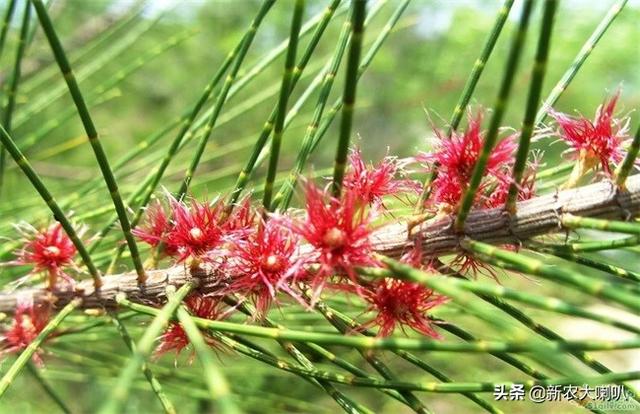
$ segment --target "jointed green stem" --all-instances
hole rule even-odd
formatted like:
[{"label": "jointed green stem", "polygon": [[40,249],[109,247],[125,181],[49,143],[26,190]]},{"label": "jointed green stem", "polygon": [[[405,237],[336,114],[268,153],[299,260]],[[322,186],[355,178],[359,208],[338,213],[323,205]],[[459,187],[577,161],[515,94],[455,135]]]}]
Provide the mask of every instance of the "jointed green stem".
[{"label": "jointed green stem", "polygon": [[[594,313],[561,300],[553,297],[542,296],[505,287],[487,283],[456,278],[449,278],[447,283],[465,290],[475,293],[484,298],[503,298],[517,301],[545,310],[596,321],[624,330],[634,333],[640,334],[640,328],[607,316]],[[412,281],[429,285],[429,275],[418,271],[402,273],[401,275]],[[367,269],[360,269],[362,274],[370,276],[381,277],[393,277],[395,273],[379,269]]]},{"label": "jointed green stem", "polygon": [[349,146],[352,130],[353,118],[357,87],[360,58],[364,34],[364,24],[366,13],[366,0],[352,0],[351,30],[352,30],[350,47],[347,59],[345,81],[345,86],[342,100],[343,100],[342,114],[338,144],[334,164],[334,169],[332,185],[332,192],[335,197],[339,197],[341,191],[343,178],[345,172]]},{"label": "jointed green stem", "polygon": [[0,32],[0,59],[3,52],[7,34],[17,2],[16,0],[9,0],[5,13],[4,18],[1,23]]},{"label": "jointed green stem", "polygon": [[323,76],[322,85],[314,112],[312,120],[307,127],[302,142],[301,147],[296,158],[295,164],[287,179],[282,185],[272,204],[273,209],[280,207],[283,211],[288,208],[298,176],[302,171],[310,153],[313,137],[318,130],[318,126],[331,91],[336,75],[350,36],[350,22],[347,20],[344,24],[337,42],[336,50],[332,56],[327,69]]},{"label": "jointed green stem", "polygon": [[27,369],[44,390],[56,404],[60,409],[60,410],[66,414],[71,414],[71,412],[64,402],[47,381],[42,377],[38,371],[38,368],[34,366],[33,362],[27,362]]},{"label": "jointed green stem", "polygon": [[596,281],[584,276],[573,270],[550,265],[518,253],[512,252],[481,242],[470,240],[461,241],[463,248],[481,255],[490,263],[497,263],[507,268],[538,276],[555,281],[597,297],[601,297],[621,304],[635,311],[640,311],[640,302],[633,296],[616,288],[611,284],[604,281]]},{"label": "jointed green stem", "polygon": [[[275,339],[290,340],[298,342],[310,342],[320,344],[344,346],[359,349],[383,349],[426,350],[446,352],[476,352],[480,353],[501,352],[511,352],[516,353],[533,352],[541,350],[540,342],[522,341],[478,341],[474,343],[452,343],[420,338],[401,338],[397,337],[375,338],[356,337],[322,333],[270,328],[220,321],[214,321],[201,318],[193,318],[199,327],[221,332]],[[607,350],[640,348],[640,338],[621,341],[600,341],[596,340],[582,341],[549,341],[545,343],[545,348],[552,351],[565,351],[570,349],[591,350]],[[151,307],[135,303],[123,298],[119,298],[118,303],[132,310],[151,315],[157,315],[159,311]]]},{"label": "jointed green stem", "polygon": [[[457,129],[461,121],[466,108],[471,98],[488,60],[501,33],[512,7],[514,0],[505,0],[497,15],[494,25],[484,45],[480,55],[475,62],[472,70],[466,82],[460,97],[455,107],[448,127],[447,136],[451,136],[452,132]],[[420,200],[416,208],[416,213],[421,213],[425,202],[429,198],[431,191],[431,185],[437,175],[437,165],[434,165],[431,172],[426,179],[423,188]]]},{"label": "jointed green stem", "polygon": [[[360,377],[369,377],[369,374],[345,360],[337,356],[324,348],[314,344],[305,343],[301,344],[297,344],[287,341],[278,341],[282,347],[300,364],[307,369],[313,369],[315,368],[311,362],[302,352],[299,348],[303,347],[314,354],[319,355],[340,367]],[[245,302],[241,303],[234,298],[226,297],[225,300],[230,306],[237,306],[239,310],[249,317],[253,317],[256,312],[254,307]],[[338,396],[345,397],[329,383],[322,380],[317,380],[318,384],[333,397]],[[404,398],[399,394],[390,390],[384,390],[389,396],[405,404]],[[263,326],[283,329],[283,327],[272,322],[269,318],[265,318],[262,322]],[[335,399],[339,404],[344,407],[343,399]],[[240,337],[235,339],[241,341]]]},{"label": "jointed green stem", "polygon": [[284,129],[284,124],[287,113],[287,103],[290,92],[294,69],[300,28],[304,11],[304,0],[296,0],[292,17],[289,41],[285,62],[277,109],[273,131],[273,136],[269,163],[264,187],[263,204],[265,210],[272,211],[272,203],[273,188],[279,159],[279,155]]},{"label": "jointed green stem", "polygon": [[561,223],[563,227],[570,229],[575,229],[579,228],[599,230],[640,236],[640,223],[628,222],[612,220],[599,219],[587,217],[580,217],[569,214],[563,214],[561,218]]},{"label": "jointed green stem", "polygon": [[581,49],[571,65],[556,84],[538,112],[534,124],[537,125],[544,121],[549,111],[573,79],[601,38],[621,11],[625,6],[628,0],[618,0],[609,10],[603,19]]},{"label": "jointed green stem", "polygon": [[200,331],[193,321],[191,317],[184,307],[180,306],[176,311],[176,315],[196,352],[204,370],[204,377],[210,392],[210,395],[216,407],[215,411],[224,414],[236,414],[241,412],[231,398],[231,392],[224,376],[220,369],[214,361],[214,354],[205,341]]},{"label": "jointed green stem", "polygon": [[[238,200],[242,192],[247,184],[259,157],[273,129],[275,119],[277,112],[277,106],[274,106],[257,139],[253,149],[245,165],[239,174],[234,189],[229,198],[229,212],[233,207]],[[296,66],[291,80],[289,93],[291,93],[310,59],[320,39],[341,1],[342,0],[333,0],[331,4],[325,9],[322,19],[318,25],[303,55]]]},{"label": "jointed green stem", "polygon": [[[354,320],[334,309],[329,307],[319,300],[316,304],[316,309],[331,323],[335,326],[337,324],[345,327],[355,332],[360,332],[364,335],[372,337],[377,335],[369,330],[365,329]],[[426,371],[442,382],[452,382],[451,379],[440,371],[428,364],[413,354],[402,350],[393,350],[394,353],[409,362]],[[503,413],[498,408],[483,400],[472,393],[463,393],[464,396],[489,412],[494,413]]]},{"label": "jointed green stem", "polygon": [[[26,46],[26,39],[30,22],[30,16],[31,6],[28,1],[25,3],[18,45],[10,84],[8,90],[6,90],[6,103],[3,107],[3,126],[10,135],[12,132],[11,122],[15,105],[21,73],[21,66],[22,60]],[[1,197],[3,188],[6,158],[6,151],[4,147],[0,145],[0,195]]]},{"label": "jointed green stem", "polygon": [[507,211],[511,213],[515,213],[516,204],[520,187],[525,170],[529,153],[530,141],[533,133],[536,111],[538,107],[547,66],[547,62],[555,14],[557,7],[557,0],[545,0],[540,32],[535,59],[533,67],[527,103],[514,165],[513,170],[513,181],[509,189],[506,204]]},{"label": "jointed green stem", "polygon": [[54,317],[47,324],[36,337],[22,352],[0,380],[0,398],[1,398],[25,365],[27,364],[37,350],[47,338],[74,309],[81,303],[81,299],[74,299],[68,304]]},{"label": "jointed green stem", "polygon": [[191,283],[187,283],[174,293],[169,299],[166,304],[162,309],[157,311],[157,315],[153,321],[148,327],[140,340],[136,345],[134,352],[130,360],[121,371],[116,383],[109,396],[98,411],[102,414],[113,414],[120,413],[128,398],[131,384],[148,356],[152,351],[154,343],[162,330],[168,323],[174,313],[184,298],[195,286]]},{"label": "jointed green stem", "polygon": [[460,207],[454,225],[456,230],[461,232],[464,228],[465,221],[473,205],[480,183],[483,178],[489,157],[498,138],[499,127],[507,107],[511,89],[520,58],[527,31],[533,4],[533,0],[526,0],[523,6],[520,18],[519,25],[511,44],[508,59],[497,99],[494,105],[494,110],[481,152],[474,167],[470,181],[464,193]]},{"label": "jointed green stem", "polygon": [[630,147],[623,161],[620,165],[616,171],[616,183],[620,189],[624,189],[626,180],[628,176],[632,170],[636,162],[637,157],[640,150],[640,126],[639,126],[634,137]]},{"label": "jointed green stem", "polygon": [[100,168],[120,221],[122,231],[130,251],[132,260],[138,276],[139,283],[144,283],[146,276],[131,229],[128,217],[114,176],[103,148],[99,140],[98,134],[84,99],[54,28],[42,0],[32,0],[34,6],[44,32],[49,42],[59,67],[64,77],[73,100],[75,104]]},{"label": "jointed green stem", "polygon": [[[175,414],[176,412],[175,408],[165,393],[161,385],[146,363],[142,364],[142,370],[153,391],[159,400],[166,414]],[[116,312],[110,312],[111,319],[128,349],[133,353],[135,352],[135,344],[122,320]]]},{"label": "jointed green stem", "polygon": [[2,126],[0,126],[0,141],[20,168],[52,212],[54,217],[61,225],[73,243],[81,257],[89,272],[93,278],[95,287],[99,288],[102,284],[99,271],[95,266],[83,243],[80,239],[72,225],[50,192],[10,136]]},{"label": "jointed green stem", "polygon": [[[314,150],[324,135],[342,107],[341,99],[336,100],[320,125],[319,123],[339,65],[344,51],[344,46],[340,43],[334,54],[330,68],[320,93],[312,121],[309,125],[294,167],[286,181],[282,186],[276,199],[282,195],[281,209],[285,209],[289,206],[299,175],[302,171],[310,155]],[[396,9],[363,58],[358,71],[358,79],[364,73],[383,43],[387,38],[409,4],[409,0],[404,0]],[[377,9],[373,8],[369,13],[367,19],[371,18]],[[348,31],[349,26],[345,26],[343,30]]]},{"label": "jointed green stem", "polygon": [[265,0],[263,7],[264,13],[259,15],[257,19],[253,22],[243,38],[241,45],[236,56],[234,56],[234,62],[216,98],[212,113],[210,115],[204,131],[199,141],[190,164],[186,171],[184,179],[176,195],[179,201],[186,195],[192,178],[198,165],[212,131],[215,126],[218,117],[220,113],[238,73],[250,46],[252,43],[262,18],[273,4],[276,0]]}]

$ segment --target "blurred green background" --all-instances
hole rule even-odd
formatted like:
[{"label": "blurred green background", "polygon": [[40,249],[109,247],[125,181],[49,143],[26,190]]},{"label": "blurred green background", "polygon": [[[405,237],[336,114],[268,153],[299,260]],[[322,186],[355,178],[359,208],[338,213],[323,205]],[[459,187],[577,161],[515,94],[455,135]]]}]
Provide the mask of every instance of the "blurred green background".
[{"label": "blurred green background", "polygon": [[[174,1],[149,1],[143,4],[129,1],[81,0],[55,0],[50,8],[54,23],[71,58],[110,159],[116,161],[141,142],[161,130],[193,104],[216,69],[243,34],[260,3],[246,0]],[[388,153],[405,157],[427,149],[432,132],[427,112],[438,127],[446,124],[502,2],[465,0],[441,1],[414,0],[359,83],[355,125],[356,141],[368,159],[377,159]],[[23,65],[25,75],[19,89],[12,136],[59,199],[100,173],[44,37],[37,29]],[[604,98],[622,87],[619,113],[631,113],[633,127],[638,125],[640,97],[640,1],[631,1],[613,24],[555,107],[561,111],[577,111],[591,117]],[[277,97],[283,63],[281,56],[227,103],[193,181],[192,193],[210,197],[228,193]],[[241,391],[251,412],[264,412],[264,402],[251,400],[267,391],[284,406],[273,406],[273,412],[336,411],[334,403],[307,383],[252,362],[223,354],[219,356],[234,388]],[[556,21],[543,97],[548,94],[614,1],[591,2],[562,0]],[[25,178],[10,159],[6,175],[6,186],[0,196],[0,234],[6,241],[1,252],[8,258],[10,240],[17,237],[12,225],[21,220],[44,224],[50,217]],[[62,392],[78,411],[95,406],[106,390],[103,378],[117,373],[120,365],[98,367],[93,375],[76,374],[71,364],[62,369],[53,362],[49,377],[67,385]],[[292,1],[278,1],[258,31],[240,76],[288,36]],[[453,361],[445,355],[436,355],[433,361],[455,378],[473,381],[510,378],[522,375],[493,362],[489,356],[465,355]],[[511,33],[519,12],[518,1],[474,94],[473,109],[492,106],[502,74]],[[504,125],[518,128],[523,115],[541,10],[536,9]],[[175,134],[175,129],[116,173],[125,198],[160,159]],[[0,406],[1,412],[47,412],[50,403],[24,375]],[[348,14],[342,13],[332,21],[290,102],[294,102],[333,52],[340,26]],[[292,166],[316,101],[313,94],[285,134],[280,169],[284,174]],[[62,341],[61,349],[68,345],[67,365],[73,358],[73,347],[87,347],[98,361],[125,353],[114,332],[98,332],[81,343]],[[108,205],[106,188],[101,185],[69,207],[79,219]],[[336,121],[313,156],[309,171],[330,168],[337,139]],[[430,395],[426,400],[439,413],[475,412],[475,407],[457,395]],[[19,1],[0,65],[2,79],[10,76],[22,7]],[[177,156],[162,183],[168,190],[175,190],[193,152],[193,141]],[[400,412],[404,408],[365,389],[349,390],[350,394],[382,412]],[[142,380],[130,404],[130,412],[155,412],[158,406]],[[389,0],[367,29],[365,43],[368,47],[400,1]],[[209,411],[192,396],[178,389],[175,402],[187,412]],[[549,155],[544,159],[550,167],[556,164],[563,144],[550,145],[548,140],[536,144]],[[108,212],[83,220],[96,232],[112,213]],[[538,407],[524,402],[518,406],[502,405],[509,412],[538,412]],[[308,1],[305,19],[320,12],[328,2]],[[176,376],[170,356],[162,360],[162,375],[171,378]],[[114,85],[120,71],[132,65],[142,66]],[[421,374],[394,360],[395,365],[413,379]],[[343,66],[329,102],[341,94]],[[198,367],[180,369],[190,380],[197,381]],[[285,395],[312,405],[288,406]],[[151,59],[146,56],[160,46],[168,49]],[[558,412],[578,412],[574,407],[563,403]],[[255,179],[259,190],[264,169],[260,168]],[[173,36],[187,38],[168,48]],[[132,329],[141,328],[141,319],[135,319]],[[303,38],[298,55],[310,38]],[[466,368],[473,358],[473,373]],[[347,357],[359,361],[352,350]],[[238,108],[248,108],[237,117]]]}]

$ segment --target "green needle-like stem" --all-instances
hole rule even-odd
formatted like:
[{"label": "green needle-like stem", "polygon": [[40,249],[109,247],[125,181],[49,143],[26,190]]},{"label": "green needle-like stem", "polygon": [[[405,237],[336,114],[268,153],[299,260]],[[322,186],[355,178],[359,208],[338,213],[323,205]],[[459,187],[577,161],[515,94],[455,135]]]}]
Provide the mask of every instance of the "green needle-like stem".
[{"label": "green needle-like stem", "polygon": [[475,165],[470,180],[462,198],[462,201],[454,224],[456,231],[463,232],[466,219],[473,205],[477,191],[484,176],[489,157],[493,149],[498,138],[499,128],[506,110],[514,78],[522,52],[525,39],[528,28],[531,13],[534,1],[530,0],[526,0],[523,5],[518,27],[511,44],[505,71],[500,88],[497,99],[494,105],[494,110],[481,152]]},{"label": "green needle-like stem", "polygon": [[272,200],[274,181],[276,177],[279,156],[287,111],[287,103],[290,92],[294,69],[300,28],[304,11],[304,0],[296,0],[292,17],[290,34],[284,69],[273,131],[273,136],[270,156],[267,173],[265,181],[263,199],[263,205],[266,211],[272,211]]},{"label": "green needle-like stem", "polygon": [[44,33],[47,38],[75,105],[103,176],[119,219],[122,231],[130,251],[132,260],[138,276],[138,282],[142,284],[147,280],[134,237],[131,232],[131,228],[125,207],[107,157],[102,146],[95,126],[65,53],[59,40],[45,6],[41,0],[31,0],[34,6]]},{"label": "green needle-like stem", "polygon": [[352,0],[351,31],[352,29],[351,42],[347,59],[345,81],[345,86],[343,96],[342,114],[338,144],[334,164],[334,169],[332,185],[332,192],[335,197],[339,196],[341,192],[343,178],[345,173],[348,152],[352,130],[353,119],[358,79],[358,71],[364,34],[364,23],[366,15],[366,0]]},{"label": "green needle-like stem", "polygon": [[513,171],[513,181],[509,188],[506,204],[507,211],[511,213],[515,213],[517,199],[526,167],[529,151],[531,138],[533,134],[536,113],[539,103],[546,70],[555,13],[557,8],[558,0],[546,0],[544,6],[540,34],[538,41],[537,50],[533,67],[529,93],[517,151]]}]

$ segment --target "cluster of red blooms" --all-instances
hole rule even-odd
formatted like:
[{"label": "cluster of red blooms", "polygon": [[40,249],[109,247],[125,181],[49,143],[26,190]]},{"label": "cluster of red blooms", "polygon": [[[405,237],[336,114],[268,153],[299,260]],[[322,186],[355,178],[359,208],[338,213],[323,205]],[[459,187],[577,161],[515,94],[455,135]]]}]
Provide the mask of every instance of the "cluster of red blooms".
[{"label": "cluster of red blooms", "polygon": [[623,146],[629,138],[629,117],[619,119],[614,117],[614,112],[619,96],[619,91],[597,108],[593,122],[584,117],[572,117],[566,114],[554,111],[549,112],[558,124],[558,135],[570,145],[572,154],[585,169],[599,168],[608,176],[612,175],[611,165],[617,165],[623,160],[625,153]]},{"label": "cluster of red blooms", "polygon": [[[194,200],[187,203],[168,197],[167,203],[156,202],[147,209],[145,224],[133,230],[136,236],[154,248],[159,258],[165,258],[194,267],[205,266],[216,270],[220,278],[219,289],[207,295],[193,294],[185,300],[187,307],[194,316],[211,319],[222,319],[236,308],[225,307],[222,297],[232,295],[241,302],[248,301],[256,308],[255,318],[264,318],[271,307],[282,296],[289,296],[309,307],[314,306],[324,288],[359,296],[365,302],[372,319],[363,323],[362,327],[377,327],[380,335],[389,335],[397,328],[409,327],[427,336],[438,337],[427,312],[444,302],[446,298],[419,284],[389,278],[364,280],[355,272],[358,267],[381,266],[375,259],[373,236],[375,218],[389,212],[383,201],[389,196],[418,195],[420,184],[403,176],[405,162],[388,156],[376,165],[365,164],[359,150],[353,150],[341,197],[335,197],[308,181],[304,183],[305,202],[303,214],[292,213],[264,215],[257,212],[246,199],[231,211],[223,202],[205,203]],[[437,163],[438,173],[425,207],[438,217],[456,213],[484,143],[484,133],[481,128],[482,114],[469,118],[467,131],[447,135],[436,130],[438,141],[434,151],[414,158],[429,170]],[[613,118],[616,96],[597,110],[595,122],[552,112],[559,126],[559,133],[593,168],[597,165],[610,174],[610,164],[621,160],[628,122]],[[58,223],[40,231],[31,231],[14,264],[32,264],[34,273],[47,273],[50,287],[55,287],[59,276],[69,279],[63,270],[73,266],[75,248]],[[475,201],[475,208],[503,207],[510,184],[516,146],[514,134],[501,140],[490,153],[486,171]],[[13,323],[3,336],[5,352],[21,349],[42,329],[49,315],[31,306],[22,306],[17,309]],[[188,345],[188,338],[179,323],[172,323],[162,336],[156,355],[171,351],[179,352]],[[537,162],[532,162],[519,189],[519,200],[531,198],[535,193],[534,181]],[[477,263],[465,256],[453,262],[461,271],[476,270]],[[417,251],[411,251],[402,260],[415,267],[423,267],[423,261]],[[214,346],[213,337],[206,339]]]}]

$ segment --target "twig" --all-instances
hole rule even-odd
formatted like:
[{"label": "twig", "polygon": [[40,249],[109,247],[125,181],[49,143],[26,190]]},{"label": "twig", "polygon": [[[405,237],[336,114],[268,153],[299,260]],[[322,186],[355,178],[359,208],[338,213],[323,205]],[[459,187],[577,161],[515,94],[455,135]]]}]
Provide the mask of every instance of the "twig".
[{"label": "twig", "polygon": [[[461,251],[460,242],[464,237],[490,244],[519,244],[537,236],[550,234],[562,230],[563,217],[568,214],[581,217],[617,219],[635,216],[640,213],[640,174],[628,178],[625,191],[621,191],[614,183],[606,181],[535,198],[517,203],[517,214],[510,215],[500,208],[474,211],[468,216],[463,233],[454,232],[452,217],[426,222],[408,234],[406,223],[399,221],[382,227],[373,234],[373,241],[376,252],[396,259],[413,247],[414,240],[419,240],[425,257],[434,257]],[[62,291],[50,293],[42,287],[28,288],[0,294],[0,312],[11,312],[15,309],[18,295],[32,296],[35,303],[50,302],[52,293],[55,298],[55,307],[60,308],[76,297],[83,298],[80,308],[116,307],[116,294],[123,293],[132,301],[157,304],[166,302],[165,288],[170,285],[180,287],[194,278],[199,279],[199,290],[203,292],[213,291],[224,278],[212,268],[203,267],[193,272],[182,264],[165,269],[148,271],[148,280],[142,285],[137,282],[135,272],[105,276],[99,294],[95,291],[90,279],[77,283],[75,291]]]}]

